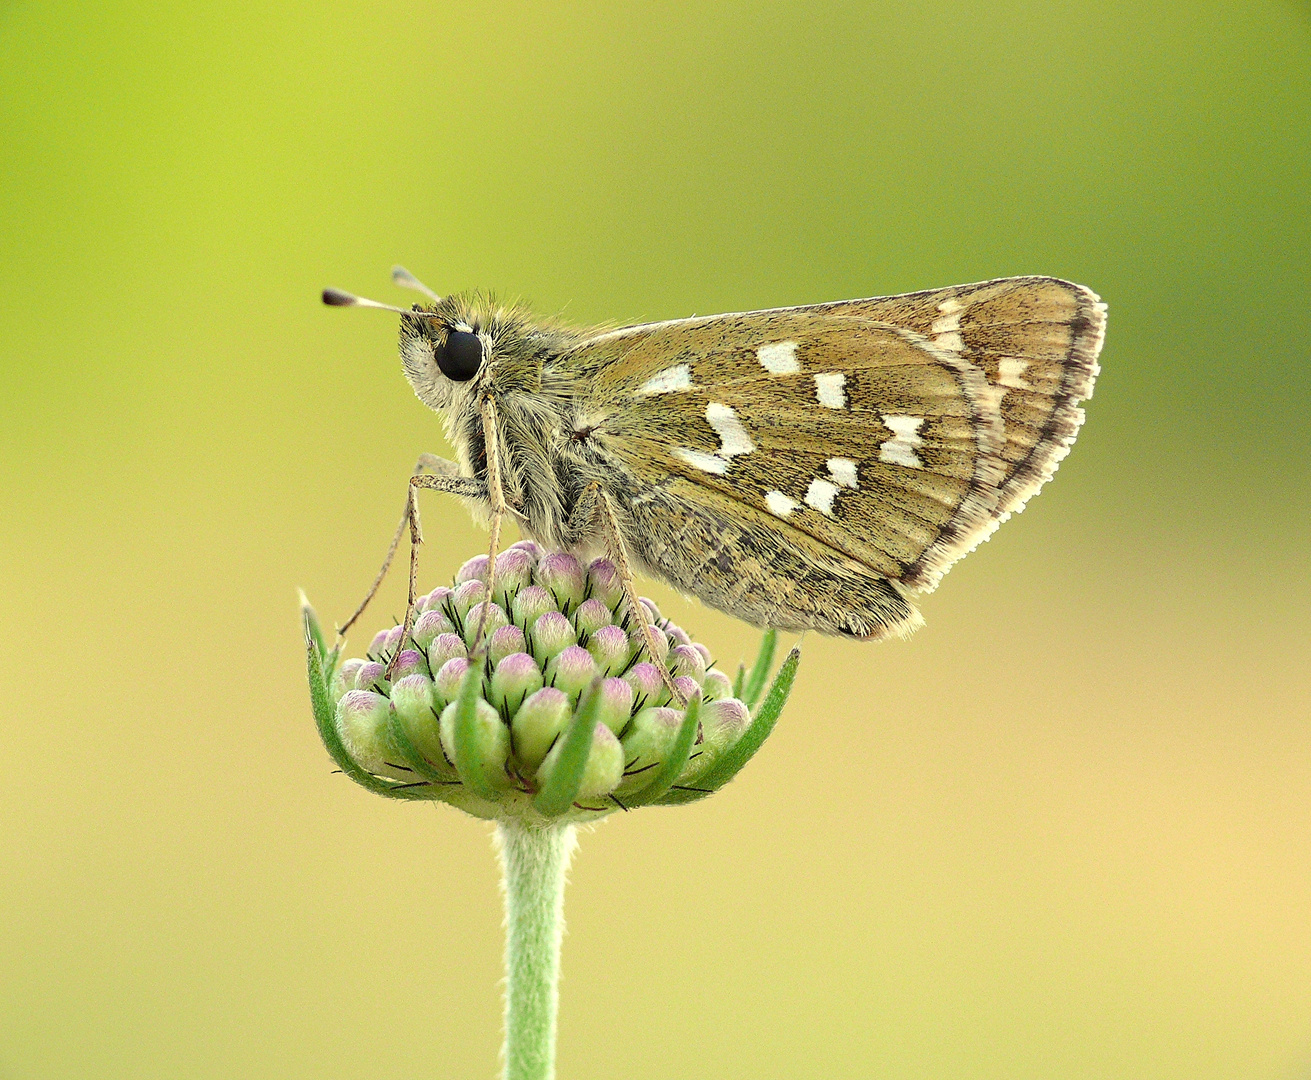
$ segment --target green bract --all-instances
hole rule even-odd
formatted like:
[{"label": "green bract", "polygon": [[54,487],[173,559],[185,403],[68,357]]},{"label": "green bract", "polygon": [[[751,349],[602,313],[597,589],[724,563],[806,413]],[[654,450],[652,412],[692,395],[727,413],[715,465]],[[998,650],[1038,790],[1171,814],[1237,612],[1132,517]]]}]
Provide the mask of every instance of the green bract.
[{"label": "green bract", "polygon": [[[655,624],[660,655],[653,664],[641,629],[627,617],[614,565],[602,558],[585,567],[569,553],[546,553],[527,540],[508,548],[497,559],[494,596],[487,598],[487,556],[468,560],[452,583],[421,598],[410,638],[397,658],[402,627],[379,632],[364,658],[341,660],[340,647],[328,650],[312,608],[303,604],[312,705],[321,738],[342,771],[369,790],[394,798],[444,801],[480,818],[544,823],[592,820],[621,809],[695,801],[716,791],[735,776],[772,730],[790,691],[800,656],[794,648],[765,692],[776,636],[767,630],[755,666],[732,681],[712,666],[710,654],[643,599]],[[657,665],[666,662],[687,705],[675,708]],[[484,621],[483,647],[472,651],[479,622]]]}]

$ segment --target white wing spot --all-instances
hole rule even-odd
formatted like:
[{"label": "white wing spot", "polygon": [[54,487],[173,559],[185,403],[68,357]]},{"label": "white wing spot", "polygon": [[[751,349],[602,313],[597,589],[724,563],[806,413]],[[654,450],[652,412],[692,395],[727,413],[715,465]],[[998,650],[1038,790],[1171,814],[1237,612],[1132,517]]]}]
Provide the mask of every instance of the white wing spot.
[{"label": "white wing spot", "polygon": [[797,344],[794,340],[761,345],[757,350],[757,359],[768,372],[777,375],[792,374],[800,371],[800,365],[796,358]]},{"label": "white wing spot", "polygon": [[857,462],[851,459],[843,458],[832,458],[827,460],[827,467],[832,481],[840,486],[854,489],[858,487],[857,470]]},{"label": "white wing spot", "polygon": [[839,410],[845,408],[847,403],[845,391],[845,374],[840,373],[815,374],[816,394],[819,404],[831,409]]},{"label": "white wing spot", "polygon": [[706,413],[707,420],[721,440],[719,455],[725,459],[752,452],[755,447],[734,410],[729,406],[712,401],[707,404]]},{"label": "white wing spot", "polygon": [[963,347],[963,340],[959,332],[962,312],[966,306],[959,301],[954,299],[947,299],[937,306],[942,315],[931,323],[930,328],[934,344],[948,351],[959,352]]},{"label": "white wing spot", "polygon": [[779,517],[784,518],[790,515],[799,505],[796,501],[779,491],[771,490],[765,494],[765,500],[768,510]]},{"label": "white wing spot", "polygon": [[1030,366],[1031,361],[1017,358],[1004,357],[999,360],[999,370],[998,385],[1005,387],[1027,390],[1033,390],[1032,386],[1023,376],[1024,371]]},{"label": "white wing spot", "polygon": [[879,460],[884,463],[914,468],[924,468],[923,462],[915,451],[923,445],[923,440],[918,434],[918,429],[925,423],[923,418],[910,416],[889,414],[880,416],[883,424],[894,433],[893,437],[883,442],[880,447]]},{"label": "white wing spot", "polygon": [[832,483],[820,478],[815,478],[811,482],[804,500],[807,505],[827,516],[832,516],[832,506],[839,489]]},{"label": "white wing spot", "polygon": [[755,447],[733,409],[729,406],[711,401],[706,408],[706,418],[720,439],[721,445],[718,453],[713,454],[685,447],[676,447],[671,450],[672,455],[700,470],[715,475],[724,475],[729,471],[731,457],[750,453]]},{"label": "white wing spot", "polygon": [[690,365],[683,363],[664,369],[651,377],[635,392],[640,395],[650,395],[667,393],[689,389],[692,383]]},{"label": "white wing spot", "polygon": [[724,475],[729,467],[729,461],[723,457],[684,447],[675,447],[670,452],[675,456],[702,471],[716,475]]}]

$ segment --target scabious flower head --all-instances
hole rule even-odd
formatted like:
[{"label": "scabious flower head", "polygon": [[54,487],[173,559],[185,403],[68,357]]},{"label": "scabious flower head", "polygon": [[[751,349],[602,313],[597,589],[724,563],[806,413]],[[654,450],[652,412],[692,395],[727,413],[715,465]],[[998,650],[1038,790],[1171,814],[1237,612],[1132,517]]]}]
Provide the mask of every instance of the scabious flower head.
[{"label": "scabious flower head", "polygon": [[[656,636],[655,657],[640,625],[628,615],[614,564],[603,558],[586,565],[568,553],[543,551],[527,540],[499,554],[490,592],[487,555],[473,557],[457,571],[452,585],[422,596],[410,635],[393,626],[376,634],[364,658],[341,659],[339,649],[327,650],[312,610],[304,605],[312,701],[324,744],[345,773],[369,789],[391,797],[444,801],[480,818],[534,822],[592,820],[623,808],[694,801],[722,787],[757,750],[771,730],[787,697],[799,657],[794,649],[761,702],[775,643],[769,632],[751,675],[740,669],[736,682],[714,667],[711,654],[644,599]],[[666,665],[681,700],[672,697],[661,672]]]}]

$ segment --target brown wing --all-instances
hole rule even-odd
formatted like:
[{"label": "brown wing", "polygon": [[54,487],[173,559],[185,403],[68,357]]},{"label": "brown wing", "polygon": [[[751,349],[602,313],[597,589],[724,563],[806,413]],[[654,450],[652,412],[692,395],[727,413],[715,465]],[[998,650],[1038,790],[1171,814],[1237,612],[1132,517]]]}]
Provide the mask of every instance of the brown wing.
[{"label": "brown wing", "polygon": [[[739,526],[757,553],[772,544],[791,553],[752,564],[759,585],[724,582],[712,589],[706,584],[708,548],[714,548],[711,525],[684,551],[662,540],[653,567],[678,584],[744,617],[788,626],[779,616],[735,602],[754,587],[787,593],[783,606],[797,608],[798,567],[831,566],[800,589],[813,594],[835,565],[899,586],[881,596],[931,589],[954,561],[974,547],[1041,485],[1067,450],[1082,416],[1075,403],[1090,391],[1104,316],[1092,293],[1051,279],[1029,277],[888,298],[676,321],[620,330],[590,339],[569,360],[593,392],[587,399],[593,436],[633,478],[631,499],[651,512],[709,514],[726,536]],[[897,631],[918,619],[909,605],[900,625],[889,610],[848,619],[847,624]],[[821,618],[796,622],[832,630]],[[650,527],[671,530],[677,522],[660,520]],[[737,541],[724,540],[719,556]]]}]

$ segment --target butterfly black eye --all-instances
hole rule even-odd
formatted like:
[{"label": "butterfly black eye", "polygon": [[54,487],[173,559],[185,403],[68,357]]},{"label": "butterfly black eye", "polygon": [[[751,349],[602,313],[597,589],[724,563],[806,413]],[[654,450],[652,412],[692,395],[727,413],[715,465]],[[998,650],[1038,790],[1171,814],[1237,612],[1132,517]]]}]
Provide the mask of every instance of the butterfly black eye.
[{"label": "butterfly black eye", "polygon": [[476,375],[482,360],[482,342],[477,334],[461,331],[451,330],[448,335],[445,344],[435,349],[435,355],[438,366],[444,375],[453,381],[462,382],[470,380]]}]

